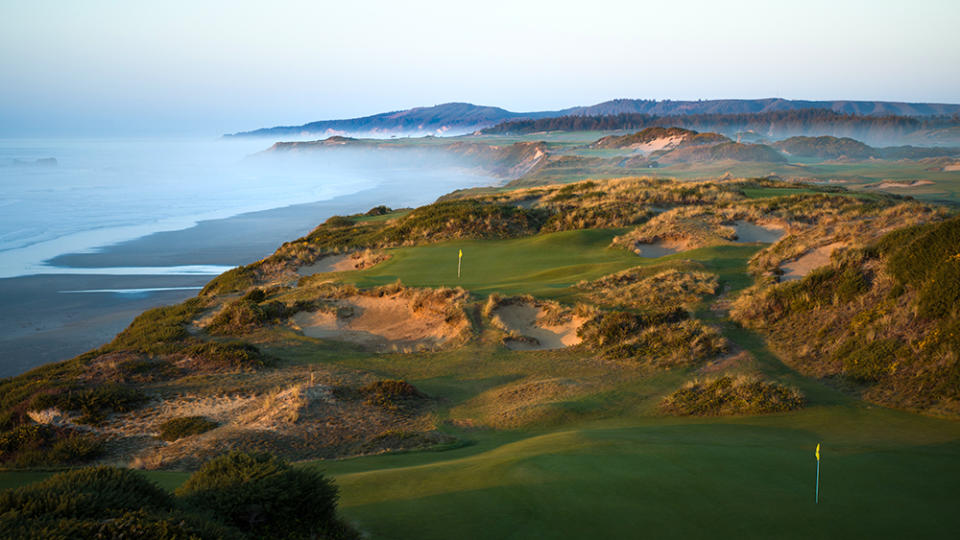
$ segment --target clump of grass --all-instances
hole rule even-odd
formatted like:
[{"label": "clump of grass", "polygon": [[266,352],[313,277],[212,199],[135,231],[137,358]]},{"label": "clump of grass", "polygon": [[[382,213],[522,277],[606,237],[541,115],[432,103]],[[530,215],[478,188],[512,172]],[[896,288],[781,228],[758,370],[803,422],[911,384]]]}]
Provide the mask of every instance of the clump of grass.
[{"label": "clump of grass", "polygon": [[200,295],[205,297],[227,294],[233,292],[245,290],[254,285],[256,278],[256,273],[251,266],[240,266],[223,273],[212,280],[201,290]]},{"label": "clump of grass", "polygon": [[83,414],[77,419],[77,423],[96,424],[101,422],[108,413],[121,413],[131,411],[139,407],[147,401],[147,396],[139,389],[117,384],[109,384],[93,387],[68,387],[52,393],[43,393],[35,396],[28,406],[29,410],[41,410],[54,407],[64,411],[79,411]]},{"label": "clump of grass", "polygon": [[690,314],[681,308],[671,310],[643,313],[616,311],[601,313],[581,327],[578,333],[585,345],[599,352],[602,357],[617,360],[627,360],[658,368],[693,365],[701,360],[718,355],[727,349],[727,343],[717,331],[696,320],[687,320]]},{"label": "clump of grass", "polygon": [[635,229],[614,239],[613,244],[633,250],[640,244],[651,244],[659,242],[671,242],[689,249],[726,243],[736,239],[736,230],[725,223],[727,219],[702,207],[682,207],[662,213]]},{"label": "clump of grass", "polygon": [[678,305],[691,308],[705,296],[716,294],[719,288],[717,277],[713,274],[699,271],[683,271],[675,269],[669,269],[650,275],[647,268],[633,268],[607,276],[592,282],[580,282],[577,287],[588,292],[588,297],[594,302],[610,306],[646,309],[664,308]]},{"label": "clump of grass", "polygon": [[188,357],[198,361],[201,367],[209,369],[238,369],[242,370],[263,368],[270,364],[269,358],[262,354],[256,346],[240,341],[223,343],[212,341],[195,344],[187,349],[182,353]]},{"label": "clump of grass", "polygon": [[413,385],[404,380],[388,380],[375,381],[364,386],[359,389],[360,394],[365,397],[365,404],[378,407],[391,411],[399,411],[413,406],[427,397]]},{"label": "clump of grass", "polygon": [[202,416],[189,416],[169,419],[158,426],[159,436],[162,440],[170,442],[186,437],[203,433],[216,428],[219,424]]},{"label": "clump of grass", "polygon": [[659,409],[666,414],[709,416],[745,414],[759,414],[788,411],[803,407],[806,401],[804,396],[797,390],[772,381],[767,381],[754,376],[722,376],[717,378],[692,381],[663,399]]},{"label": "clump of grass", "polygon": [[148,354],[169,354],[177,351],[190,337],[185,327],[203,308],[203,301],[197,297],[177,305],[155,308],[147,311],[140,315],[110,343],[99,350],[103,352],[122,350],[142,352]]}]

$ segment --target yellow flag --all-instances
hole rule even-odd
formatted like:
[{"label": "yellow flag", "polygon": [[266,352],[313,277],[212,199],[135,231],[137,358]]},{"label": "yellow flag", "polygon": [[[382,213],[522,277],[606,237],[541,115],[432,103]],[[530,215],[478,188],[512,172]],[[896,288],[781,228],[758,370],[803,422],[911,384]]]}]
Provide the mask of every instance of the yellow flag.
[{"label": "yellow flag", "polygon": [[460,249],[459,252],[459,258],[462,258],[462,249]]},{"label": "yellow flag", "polygon": [[820,459],[820,445],[818,442],[815,453],[817,461],[821,460]]}]

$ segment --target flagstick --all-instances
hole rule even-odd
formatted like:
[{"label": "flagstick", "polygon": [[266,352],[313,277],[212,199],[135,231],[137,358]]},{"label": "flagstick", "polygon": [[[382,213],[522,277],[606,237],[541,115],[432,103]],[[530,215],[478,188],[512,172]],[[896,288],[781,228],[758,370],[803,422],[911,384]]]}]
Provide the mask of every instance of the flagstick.
[{"label": "flagstick", "polygon": [[820,470],[819,463],[819,458],[817,461],[816,490],[815,503],[818,504],[819,502],[819,468]]},{"label": "flagstick", "polygon": [[460,257],[458,257],[458,279],[460,278],[461,274],[461,266],[462,256]]}]

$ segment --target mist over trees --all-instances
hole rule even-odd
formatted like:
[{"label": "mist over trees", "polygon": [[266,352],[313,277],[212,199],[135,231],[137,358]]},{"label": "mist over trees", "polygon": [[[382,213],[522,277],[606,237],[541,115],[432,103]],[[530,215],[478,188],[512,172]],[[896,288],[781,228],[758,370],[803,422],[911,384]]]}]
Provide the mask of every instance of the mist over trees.
[{"label": "mist over trees", "polygon": [[629,113],[599,116],[587,116],[573,115],[550,118],[513,120],[482,130],[482,134],[526,134],[548,131],[592,131],[639,130],[650,127],[680,127],[701,131],[715,131],[730,135],[751,132],[764,137],[779,138],[800,135],[828,135],[857,138],[864,141],[884,143],[899,140],[921,132],[960,127],[960,115],[949,116],[917,117],[889,115],[885,116],[867,116],[842,113],[821,109],[800,110],[737,114],[698,114],[661,116],[639,113]]}]

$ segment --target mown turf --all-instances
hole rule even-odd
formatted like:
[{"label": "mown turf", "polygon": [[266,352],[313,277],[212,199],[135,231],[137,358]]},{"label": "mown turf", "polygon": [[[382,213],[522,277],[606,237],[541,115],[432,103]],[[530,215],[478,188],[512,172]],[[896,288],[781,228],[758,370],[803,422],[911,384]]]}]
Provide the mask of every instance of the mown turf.
[{"label": "mown turf", "polygon": [[[745,280],[745,262],[759,247],[755,245],[732,245],[698,249],[657,259],[642,258],[625,250],[609,247],[611,239],[627,229],[591,229],[539,235],[512,240],[471,241],[451,241],[432,245],[388,250],[392,259],[367,271],[343,275],[344,279],[365,287],[387,284],[400,279],[405,285],[418,287],[461,286],[475,294],[484,295],[494,292],[510,295],[528,293],[544,297],[563,298],[573,294],[569,287],[582,280],[590,280],[634,266],[657,264],[672,260],[687,259],[700,261],[723,278],[740,281]],[[457,278],[457,252],[463,250],[461,277]]]},{"label": "mown turf", "polygon": [[[653,419],[631,425],[601,425],[536,435],[481,451],[470,447],[442,454],[394,456],[389,464],[371,457],[324,464],[343,488],[342,511],[375,538],[449,538],[453,530],[458,538],[571,538],[884,537],[946,537],[954,533],[960,521],[954,510],[960,498],[955,489],[960,467],[955,457],[960,449],[956,424],[907,416],[894,412],[846,407],[817,409],[791,415],[726,420],[675,422]],[[812,448],[822,441],[821,504],[814,505],[815,461]]]}]

